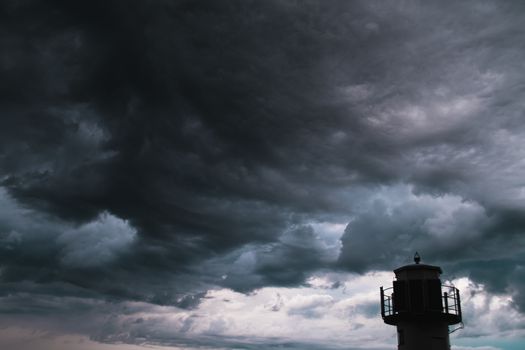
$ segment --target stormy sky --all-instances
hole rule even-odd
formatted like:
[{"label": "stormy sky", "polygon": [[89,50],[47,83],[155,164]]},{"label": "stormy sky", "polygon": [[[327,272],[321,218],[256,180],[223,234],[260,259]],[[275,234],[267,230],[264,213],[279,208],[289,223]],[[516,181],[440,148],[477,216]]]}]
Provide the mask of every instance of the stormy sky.
[{"label": "stormy sky", "polygon": [[521,1],[288,1],[284,0],[170,1],[6,1],[0,7],[0,346],[15,349],[251,349],[388,349],[396,347],[395,328],[383,324],[379,314],[378,286],[391,284],[394,268],[410,263],[416,249],[426,263],[442,266],[444,279],[459,287],[463,295],[465,329],[452,334],[453,349],[512,350],[524,348],[525,325],[525,4]]}]

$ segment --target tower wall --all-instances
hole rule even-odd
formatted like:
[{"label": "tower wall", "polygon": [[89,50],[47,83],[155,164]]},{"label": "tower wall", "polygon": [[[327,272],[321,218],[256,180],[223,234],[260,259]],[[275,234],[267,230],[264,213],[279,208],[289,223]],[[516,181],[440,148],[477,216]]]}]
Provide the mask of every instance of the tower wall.
[{"label": "tower wall", "polygon": [[401,322],[397,325],[398,343],[398,350],[449,350],[450,346],[448,328],[447,324],[439,323],[425,323]]}]

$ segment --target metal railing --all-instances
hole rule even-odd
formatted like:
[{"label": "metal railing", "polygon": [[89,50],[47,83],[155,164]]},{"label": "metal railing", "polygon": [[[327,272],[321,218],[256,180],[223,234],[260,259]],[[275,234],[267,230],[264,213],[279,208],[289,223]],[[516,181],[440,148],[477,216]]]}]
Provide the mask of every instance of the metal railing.
[{"label": "metal railing", "polygon": [[443,295],[442,297],[443,301],[443,312],[447,314],[451,314],[461,316],[461,308],[459,290],[453,286],[449,285],[442,285]]},{"label": "metal railing", "polygon": [[[459,316],[461,317],[461,308],[459,290],[453,286],[447,285],[441,285],[442,292],[441,296],[442,300],[442,308],[441,313]],[[394,304],[394,300],[393,287],[386,288],[380,287],[381,301],[381,313],[382,317],[386,317],[395,315],[400,313],[400,311],[395,309]],[[431,311],[430,308],[426,307],[425,310]],[[432,312],[436,312],[436,310],[432,310]]]},{"label": "metal railing", "polygon": [[390,293],[390,295],[384,293],[387,291],[392,290],[393,292],[393,287],[386,288],[380,287],[381,301],[381,313],[382,317],[394,315],[393,298],[393,293]]}]

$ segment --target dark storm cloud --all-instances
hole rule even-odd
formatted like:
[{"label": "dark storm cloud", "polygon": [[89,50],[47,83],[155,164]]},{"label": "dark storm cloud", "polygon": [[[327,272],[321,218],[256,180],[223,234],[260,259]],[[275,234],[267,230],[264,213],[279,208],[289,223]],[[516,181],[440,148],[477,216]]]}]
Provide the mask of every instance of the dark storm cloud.
[{"label": "dark storm cloud", "polygon": [[[466,274],[512,295],[523,311],[524,287],[521,283],[524,248],[523,125],[523,5],[519,2],[466,2],[456,3],[311,1],[301,2],[263,1],[51,2],[13,1],[2,4],[0,23],[0,102],[0,177],[3,186],[0,243],[1,278],[7,289],[19,293],[23,282],[60,286],[43,294],[74,295],[80,291],[112,300],[139,300],[192,308],[211,286],[226,286],[243,292],[268,285],[298,285],[315,269],[332,268],[361,272],[398,266],[418,248],[426,259],[450,264],[450,272]],[[310,223],[318,222],[347,222],[351,219],[342,237],[339,261]],[[485,263],[501,268],[488,274],[475,268]]]},{"label": "dark storm cloud", "polygon": [[[332,197],[337,184],[349,184],[355,178],[383,176],[372,166],[349,168],[336,162],[338,155],[328,156],[337,148],[346,146],[337,132],[343,124],[359,130],[360,118],[348,118],[344,107],[330,100],[323,73],[334,57],[341,61],[345,52],[336,50],[352,32],[351,42],[365,42],[370,35],[362,23],[332,22],[343,3],[321,13],[314,2],[305,8],[295,4],[233,2],[225,6],[191,2],[121,5],[117,3],[71,4],[56,2],[46,4],[8,3],[4,9],[3,36],[7,51],[3,70],[13,84],[3,106],[5,118],[2,164],[4,184],[20,203],[83,226],[105,211],[130,222],[138,231],[138,241],[128,260],[122,262],[124,272],[148,269],[173,271],[249,243],[276,241],[291,223],[301,222],[306,215],[332,215],[346,209]],[[92,283],[90,275],[107,274],[107,270],[84,274],[78,282],[77,274],[54,270],[60,277],[89,288]],[[298,281],[303,269],[297,264],[298,271],[278,279],[285,284]],[[259,271],[274,276],[268,264]],[[51,252],[50,261],[61,259]],[[342,161],[358,158],[354,153]],[[284,257],[281,249],[274,252]]]}]

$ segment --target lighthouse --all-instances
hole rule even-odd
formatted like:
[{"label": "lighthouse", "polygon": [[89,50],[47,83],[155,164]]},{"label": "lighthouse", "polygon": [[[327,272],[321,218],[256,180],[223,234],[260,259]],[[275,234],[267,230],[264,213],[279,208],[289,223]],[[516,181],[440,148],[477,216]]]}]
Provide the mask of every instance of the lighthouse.
[{"label": "lighthouse", "polygon": [[440,267],[420,263],[421,259],[417,251],[412,264],[400,267],[394,270],[395,278],[393,285],[387,288],[380,287],[381,305],[381,316],[386,324],[393,325],[397,327],[398,350],[450,350],[449,331],[449,326],[457,324],[462,322],[462,316],[459,290],[452,285],[443,285],[440,279],[442,271]]}]

